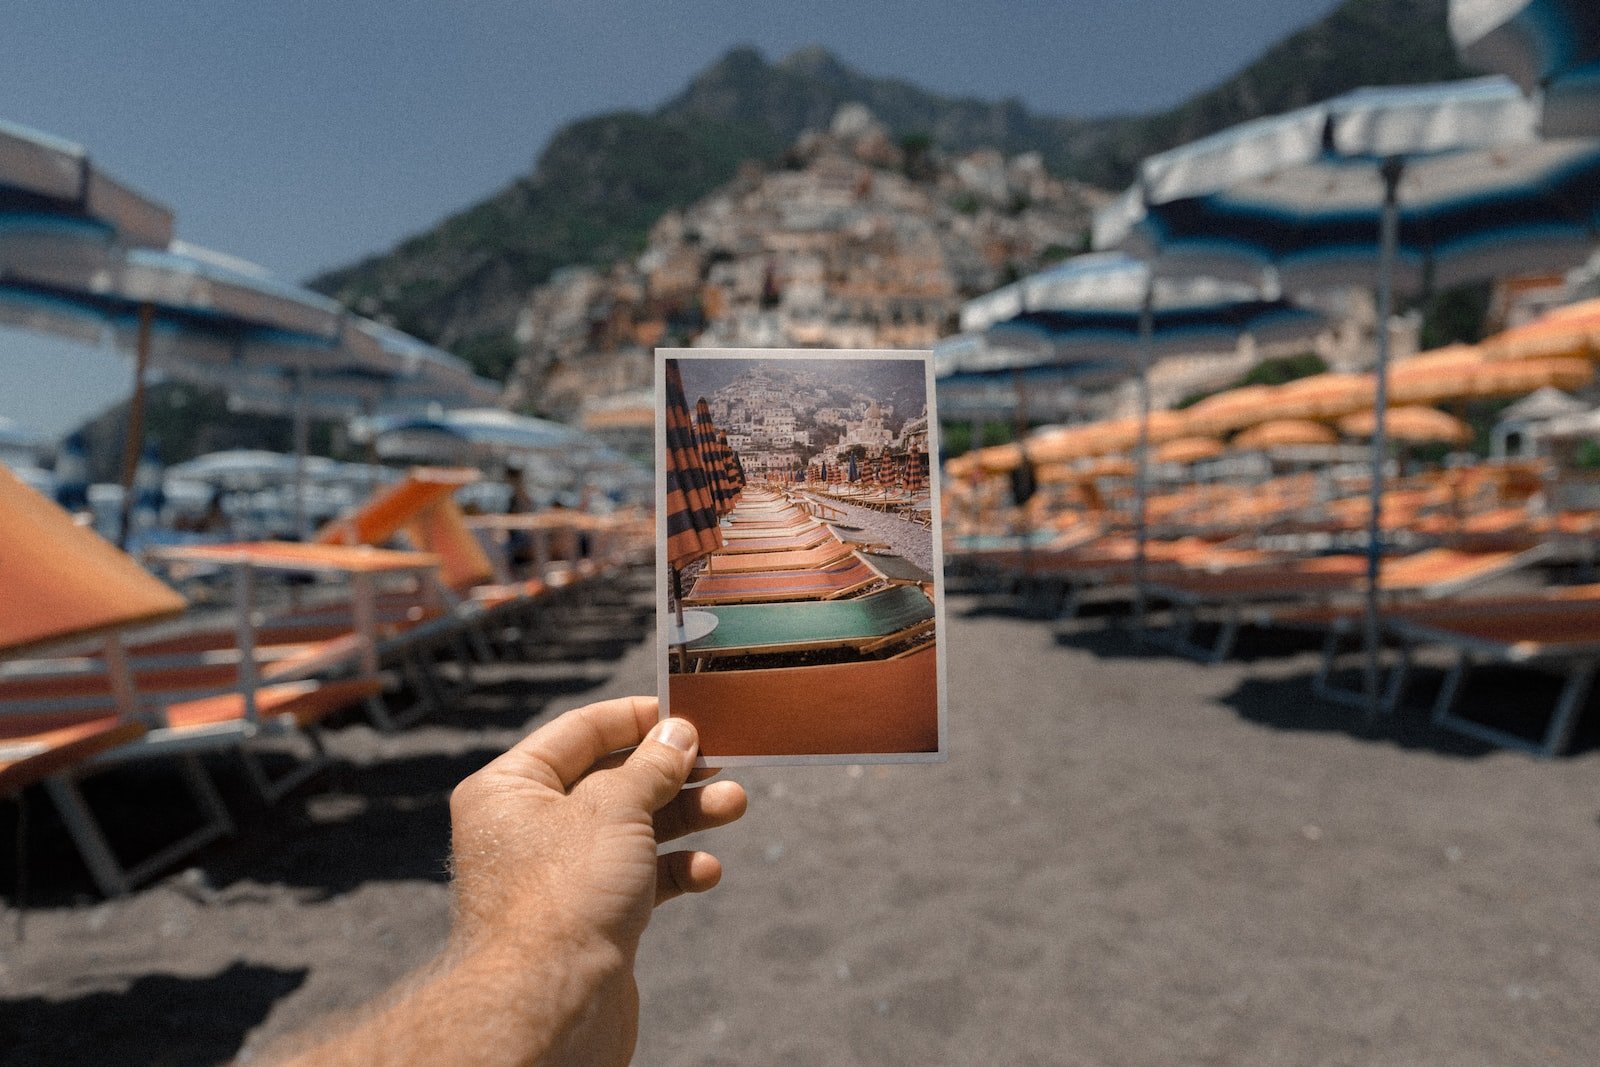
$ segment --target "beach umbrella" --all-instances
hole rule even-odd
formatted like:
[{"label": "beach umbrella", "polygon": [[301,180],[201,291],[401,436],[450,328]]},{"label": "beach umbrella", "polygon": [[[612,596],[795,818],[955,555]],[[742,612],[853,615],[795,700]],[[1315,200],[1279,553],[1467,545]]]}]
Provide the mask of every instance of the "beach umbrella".
[{"label": "beach umbrella", "polygon": [[1216,457],[1224,453],[1225,449],[1222,443],[1213,437],[1199,436],[1190,436],[1171,440],[1157,448],[1153,455],[1153,461],[1160,463],[1187,465]]},{"label": "beach umbrella", "polygon": [[856,454],[850,451],[847,458],[848,472],[847,480],[851,483],[857,482],[859,477],[859,469]]},{"label": "beach umbrella", "polygon": [[1286,290],[1369,283],[1377,290],[1377,360],[1373,406],[1379,413],[1372,443],[1366,618],[1366,692],[1371,712],[1378,705],[1379,585],[1384,434],[1382,412],[1388,407],[1388,323],[1395,293],[1524,271],[1560,269],[1582,261],[1590,252],[1600,218],[1600,142],[1539,142],[1533,108],[1509,80],[1489,78],[1440,85],[1361,90],[1283,115],[1250,122],[1143,161],[1136,186],[1096,222],[1096,243],[1119,245],[1157,262],[1162,272],[1255,279],[1270,276]]},{"label": "beach umbrella", "polygon": [[[1474,432],[1468,424],[1446,413],[1430,407],[1415,405],[1390,408],[1385,420],[1387,436],[1394,441],[1416,444],[1429,443],[1464,444],[1473,440]],[[1353,437],[1372,437],[1376,428],[1376,413],[1370,410],[1345,416],[1336,423],[1341,434]]]},{"label": "beach umbrella", "polygon": [[1509,329],[1485,339],[1481,346],[1486,358],[1499,360],[1536,358],[1575,357],[1600,360],[1600,298],[1557,309],[1523,325]]},{"label": "beach umbrella", "polygon": [[376,418],[369,426],[380,457],[387,459],[411,458],[434,462],[458,461],[463,458],[491,458],[503,460],[529,453],[565,453],[585,443],[584,434],[562,424],[495,408],[469,408]]},{"label": "beach umbrella", "polygon": [[[963,307],[963,330],[986,329],[988,336],[1004,339],[1008,351],[1034,352],[1015,364],[1020,371],[1036,365],[1072,366],[1084,361],[1115,359],[1136,382],[1139,399],[1139,429],[1133,446],[1140,471],[1136,485],[1135,608],[1141,624],[1144,616],[1146,565],[1149,429],[1149,367],[1159,355],[1234,350],[1245,335],[1264,343],[1310,339],[1326,325],[1321,314],[1265,292],[1258,284],[1199,276],[1162,277],[1145,262],[1121,252],[1100,252],[1075,257]],[[995,369],[963,366],[958,359],[954,370]]]},{"label": "beach umbrella", "polygon": [[[726,470],[725,480],[730,490],[730,511],[746,484],[745,475],[741,459],[731,447],[726,432],[718,431],[719,449],[724,461]],[[788,469],[783,472],[785,480],[792,483],[795,479],[795,470]]]},{"label": "beach umbrella", "polygon": [[666,524],[668,529],[667,560],[669,566],[678,570],[722,547],[723,541],[708,474],[696,438],[694,425],[683,389],[681,374],[676,360],[667,360],[665,375],[666,452],[665,465],[667,480]]},{"label": "beach umbrella", "polygon": [[713,504],[719,516],[725,515],[731,508],[731,492],[727,482],[727,463],[721,451],[716,429],[710,414],[708,402],[703,396],[696,401],[694,431],[696,447],[699,451],[703,468],[707,475],[709,488]]},{"label": "beach umbrella", "polygon": [[1307,420],[1291,419],[1278,419],[1264,422],[1241,432],[1232,439],[1231,446],[1237,450],[1266,450],[1283,447],[1333,444],[1337,442],[1337,433],[1323,424]]},{"label": "beach umbrella", "polygon": [[1537,97],[1541,110],[1541,132],[1548,138],[1600,136],[1600,7],[1591,0],[1450,0],[1449,27],[1462,57],[1470,64],[1509,76],[1527,93]]}]

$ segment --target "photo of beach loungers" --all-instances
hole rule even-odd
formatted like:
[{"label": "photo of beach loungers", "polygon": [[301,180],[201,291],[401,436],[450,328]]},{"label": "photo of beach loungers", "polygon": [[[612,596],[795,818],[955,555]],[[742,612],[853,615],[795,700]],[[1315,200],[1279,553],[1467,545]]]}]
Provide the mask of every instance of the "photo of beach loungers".
[{"label": "photo of beach loungers", "polygon": [[930,426],[937,427],[927,352],[824,352],[813,350],[657,350],[658,663],[662,712],[695,721],[706,766],[742,763],[928,761],[945,756],[942,654],[942,589],[936,480],[929,479]]}]

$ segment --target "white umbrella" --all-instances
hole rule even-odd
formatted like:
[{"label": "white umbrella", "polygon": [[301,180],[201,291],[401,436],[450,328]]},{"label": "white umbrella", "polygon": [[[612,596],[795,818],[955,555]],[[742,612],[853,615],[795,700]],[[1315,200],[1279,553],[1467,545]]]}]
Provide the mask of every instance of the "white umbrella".
[{"label": "white umbrella", "polygon": [[1551,138],[1600,136],[1600,6],[1592,0],[1451,0],[1449,15],[1450,30],[1464,59],[1470,64],[1507,75],[1540,101],[1542,134]]}]

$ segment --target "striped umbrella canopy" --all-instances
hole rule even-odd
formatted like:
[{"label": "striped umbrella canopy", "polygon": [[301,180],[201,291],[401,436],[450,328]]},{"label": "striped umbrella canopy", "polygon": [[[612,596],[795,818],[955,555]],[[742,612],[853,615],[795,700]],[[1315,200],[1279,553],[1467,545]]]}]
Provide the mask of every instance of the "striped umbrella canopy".
[{"label": "striped umbrella canopy", "polygon": [[[1600,144],[1588,141],[1542,142],[1537,138],[1535,111],[1512,82],[1498,77],[1435,85],[1361,90],[1285,114],[1251,122],[1144,160],[1136,185],[1096,221],[1096,243],[1121,246],[1158,262],[1161,273],[1259,280],[1270,267],[1285,290],[1368,283],[1386,291],[1448,285],[1513,273],[1562,269],[1585,259],[1593,244],[1600,201]],[[1384,215],[1394,218],[1393,242],[1380,240]]]},{"label": "striped umbrella canopy", "polygon": [[[12,123],[0,122],[0,212],[10,218],[28,214],[61,218],[77,218],[109,228],[123,246],[165,247],[173,237],[173,212],[105,173],[80,145]],[[6,245],[6,238],[0,235],[0,250]]]},{"label": "striped umbrella canopy", "polygon": [[677,360],[667,359],[665,363],[665,446],[667,565],[677,570],[721,548],[723,540],[709,475],[705,468]]},{"label": "striped umbrella canopy", "polygon": [[914,495],[921,492],[928,485],[925,464],[927,460],[927,453],[914,452],[907,455],[906,479],[905,484],[907,491]]},{"label": "striped umbrella canopy", "polygon": [[1264,343],[1302,340],[1313,336],[1325,326],[1320,313],[1265,294],[1257,283],[1199,278],[1158,276],[1147,264],[1119,251],[1075,256],[1050,269],[969,302],[962,310],[962,328],[992,339],[987,347],[953,347],[940,370],[942,378],[1040,367],[1083,368],[1085,376],[1105,377],[1106,360],[1125,377],[1135,373],[1138,363],[1162,355],[1234,350],[1242,336],[1249,334]]},{"label": "striped umbrella canopy", "polygon": [[1541,132],[1548,138],[1600,136],[1600,7],[1591,0],[1450,0],[1449,27],[1462,57],[1473,66],[1511,76],[1525,92],[1538,98],[1541,110]]},{"label": "striped umbrella canopy", "polygon": [[710,414],[708,402],[703,396],[696,402],[694,432],[696,445],[699,450],[703,467],[707,474],[710,492],[713,504],[719,517],[726,514],[731,508],[731,492],[727,480],[727,465],[718,440],[716,428]]},{"label": "striped umbrella canopy", "polygon": [[[737,501],[746,483],[745,475],[741,459],[729,443],[726,432],[718,431],[718,439],[719,449],[725,463],[725,479],[730,491],[730,509]],[[794,472],[787,469],[784,473],[786,481],[794,481]]]}]

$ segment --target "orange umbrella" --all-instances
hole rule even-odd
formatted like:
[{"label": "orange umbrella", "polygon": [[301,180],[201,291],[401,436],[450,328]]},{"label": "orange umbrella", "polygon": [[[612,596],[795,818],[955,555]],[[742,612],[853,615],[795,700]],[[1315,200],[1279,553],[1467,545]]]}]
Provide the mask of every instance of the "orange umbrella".
[{"label": "orange umbrella", "polygon": [[1184,430],[1187,434],[1220,435],[1244,428],[1271,417],[1270,404],[1277,391],[1274,386],[1254,385],[1227,390],[1200,401],[1183,411]]},{"label": "orange umbrella", "polygon": [[[1386,435],[1395,441],[1413,443],[1433,443],[1464,444],[1472,440],[1474,433],[1469,424],[1436,409],[1422,406],[1408,406],[1389,409],[1386,419]],[[1348,436],[1367,438],[1372,436],[1375,430],[1375,413],[1370,410],[1343,417],[1338,423],[1339,431]]]},{"label": "orange umbrella", "polygon": [[1397,365],[1391,374],[1390,401],[1396,405],[1431,404],[1454,400],[1472,400],[1524,395],[1546,386],[1569,390],[1587,385],[1594,378],[1594,367],[1588,360],[1574,358],[1533,359],[1438,365],[1414,366],[1414,361]]},{"label": "orange umbrella", "polygon": [[1153,455],[1154,462],[1173,464],[1189,464],[1216,457],[1225,451],[1224,445],[1213,437],[1191,436],[1171,440],[1156,449]]},{"label": "orange umbrella", "polygon": [[1278,419],[1261,423],[1242,432],[1233,439],[1232,444],[1235,449],[1260,450],[1289,446],[1324,445],[1336,443],[1337,435],[1324,424],[1301,419]]},{"label": "orange umbrella", "polygon": [[1525,325],[1507,330],[1486,340],[1483,347],[1491,359],[1514,360],[1571,357],[1600,360],[1600,298],[1556,309]]}]

